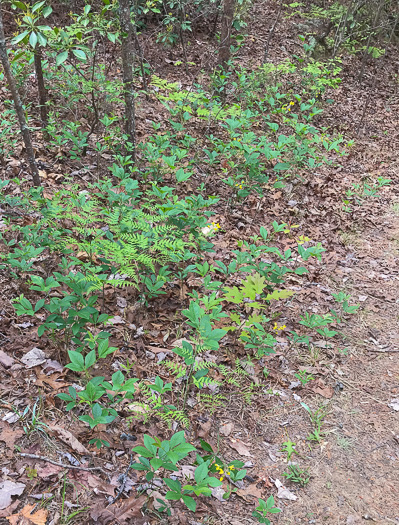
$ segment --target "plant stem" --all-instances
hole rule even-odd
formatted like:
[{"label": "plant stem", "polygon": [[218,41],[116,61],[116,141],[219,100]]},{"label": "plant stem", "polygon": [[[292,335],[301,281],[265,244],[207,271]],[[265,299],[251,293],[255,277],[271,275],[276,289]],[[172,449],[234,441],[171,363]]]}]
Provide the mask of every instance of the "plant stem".
[{"label": "plant stem", "polygon": [[1,1],[0,4],[0,58],[14,103],[21,131],[25,146],[27,158],[32,175],[34,186],[40,186],[41,182],[37,165],[35,159],[34,152],[29,129],[26,120],[23,107],[11,69],[7,53],[5,37],[1,9]]}]

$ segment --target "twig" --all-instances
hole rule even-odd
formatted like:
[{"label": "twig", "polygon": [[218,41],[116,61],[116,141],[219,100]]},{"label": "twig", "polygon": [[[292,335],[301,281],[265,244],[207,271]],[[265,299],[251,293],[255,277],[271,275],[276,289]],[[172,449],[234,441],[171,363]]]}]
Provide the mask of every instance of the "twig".
[{"label": "twig", "polygon": [[371,352],[384,353],[398,353],[399,351],[399,349],[381,349],[367,348],[367,350]]},{"label": "twig", "polygon": [[121,496],[122,494],[125,489],[127,478],[128,478],[128,474],[134,462],[133,460],[133,456],[131,454],[130,458],[130,462],[124,474],[121,475],[118,479],[119,480],[121,484],[116,495],[112,500],[110,503],[110,505],[114,504]]},{"label": "twig", "polygon": [[50,459],[43,456],[35,455],[36,454],[19,453],[20,456],[23,457],[34,459],[41,460],[60,467],[70,469],[86,471],[99,471],[103,473],[108,476],[108,474],[100,467],[87,467],[89,468],[78,466],[70,465],[66,465],[60,462],[55,461]]}]

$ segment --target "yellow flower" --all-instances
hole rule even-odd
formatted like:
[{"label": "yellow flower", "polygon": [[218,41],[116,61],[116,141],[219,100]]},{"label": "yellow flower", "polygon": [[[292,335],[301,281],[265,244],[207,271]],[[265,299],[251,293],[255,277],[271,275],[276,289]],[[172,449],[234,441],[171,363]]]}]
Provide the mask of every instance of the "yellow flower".
[{"label": "yellow flower", "polygon": [[292,101],[291,100],[290,105],[294,105],[296,103]]},{"label": "yellow flower", "polygon": [[232,465],[228,467],[230,470],[235,470],[235,467]]},{"label": "yellow flower", "polygon": [[222,478],[221,476],[219,480],[222,482],[224,479],[223,475]]},{"label": "yellow flower", "polygon": [[239,188],[242,189],[242,185],[240,185]]},{"label": "yellow flower", "polygon": [[229,471],[228,470],[227,475],[231,475],[231,472]]}]

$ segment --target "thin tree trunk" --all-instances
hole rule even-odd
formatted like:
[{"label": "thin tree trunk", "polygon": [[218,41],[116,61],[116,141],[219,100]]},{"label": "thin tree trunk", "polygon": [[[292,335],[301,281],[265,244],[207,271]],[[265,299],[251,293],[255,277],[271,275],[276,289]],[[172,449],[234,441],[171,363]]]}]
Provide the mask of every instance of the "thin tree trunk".
[{"label": "thin tree trunk", "polygon": [[227,65],[230,58],[230,51],[231,37],[233,18],[234,16],[235,0],[224,0],[224,7],[222,19],[221,34],[219,53],[219,59],[218,63],[219,67],[226,71]]},{"label": "thin tree trunk", "polygon": [[372,27],[369,31],[369,33],[364,52],[361,65],[361,69],[358,78],[358,82],[361,83],[363,79],[364,72],[366,63],[369,55],[368,50],[373,37],[375,37],[374,32],[378,26],[380,15],[383,5],[383,0],[380,1]]},{"label": "thin tree trunk", "polygon": [[20,127],[21,133],[24,141],[28,162],[31,170],[34,186],[40,186],[41,184],[38,168],[36,163],[30,134],[25,117],[22,103],[18,93],[14,77],[13,77],[7,53],[1,8],[1,1],[0,4],[0,58],[14,103]]},{"label": "thin tree trunk", "polygon": [[122,33],[121,37],[122,41],[122,48],[121,52],[122,58],[125,105],[126,133],[129,141],[131,145],[128,149],[128,153],[132,156],[133,161],[135,161],[135,101],[133,79],[134,56],[133,37],[133,30],[131,21],[130,6],[129,0],[119,0],[120,22]]},{"label": "thin tree trunk", "polygon": [[268,38],[265,47],[264,51],[263,64],[266,64],[268,56],[269,49],[270,43],[275,31],[277,25],[279,21],[282,10],[283,4],[282,0],[280,2],[280,4],[279,9],[274,23],[269,32]]},{"label": "thin tree trunk", "polygon": [[48,134],[46,129],[48,125],[48,111],[46,103],[47,103],[47,94],[44,81],[42,65],[42,57],[41,50],[38,45],[34,51],[34,61],[36,77],[37,77],[38,87],[39,103],[41,119],[42,124],[42,128],[45,138],[47,138]]}]

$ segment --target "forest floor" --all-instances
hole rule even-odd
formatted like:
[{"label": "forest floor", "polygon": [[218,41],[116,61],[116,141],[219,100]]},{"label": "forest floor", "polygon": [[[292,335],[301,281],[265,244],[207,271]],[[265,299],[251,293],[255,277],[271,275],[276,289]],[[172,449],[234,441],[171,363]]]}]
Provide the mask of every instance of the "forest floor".
[{"label": "forest floor", "polygon": [[[181,508],[163,521],[137,514],[117,521],[104,513],[104,497],[116,495],[119,475],[124,473],[129,458],[127,449],[141,443],[143,433],[160,434],[156,424],[132,426],[137,442],[122,441],[115,435],[107,435],[112,447],[105,457],[86,445],[90,436],[86,426],[70,418],[54,401],[54,392],[70,384],[66,372],[57,368],[58,353],[46,349],[46,363],[26,370],[20,358],[33,347],[43,345],[33,324],[24,324],[13,312],[10,301],[22,291],[4,275],[0,277],[0,450],[2,475],[24,485],[24,493],[0,513],[0,523],[11,523],[6,518],[17,511],[19,504],[35,504],[50,492],[54,501],[47,505],[48,523],[121,523],[220,524],[241,525],[256,523],[251,516],[255,500],[273,495],[282,512],[272,517],[272,522],[280,524],[350,525],[370,522],[382,525],[399,524],[399,163],[399,99],[394,69],[398,62],[398,51],[390,50],[390,54],[371,66],[361,84],[355,82],[360,60],[350,56],[344,64],[342,85],[334,94],[334,104],[323,117],[327,125],[355,140],[350,156],[342,158],[341,168],[327,168],[300,188],[288,188],[280,203],[278,193],[265,200],[259,210],[250,207],[239,217],[224,217],[221,210],[217,220],[230,225],[229,234],[216,241],[217,251],[223,252],[230,240],[257,233],[259,225],[292,220],[301,223],[301,232],[323,243],[327,250],[322,262],[298,293],[292,308],[306,304],[308,312],[320,313],[332,306],[332,292],[345,291],[360,308],[344,325],[345,340],[341,348],[326,348],[322,341],[315,345],[318,354],[305,355],[301,348],[290,348],[282,336],[277,354],[267,359],[269,386],[274,394],[265,393],[249,405],[233,400],[214,414],[190,412],[192,441],[200,437],[219,448],[227,459],[244,459],[250,479],[228,502],[217,498],[204,498],[195,515]],[[153,351],[159,344],[172,349],[174,341],[164,338],[169,320],[166,302],[160,310],[153,309],[141,323],[149,332],[147,339],[132,341],[135,351],[122,354],[124,359],[131,355],[138,357],[143,373],[156,368]],[[350,183],[361,180],[366,174],[391,178],[391,186],[381,191],[381,197],[368,200],[351,213],[342,213],[342,200]],[[39,431],[27,436],[11,407],[33,406],[40,392],[53,400],[41,408],[41,415],[48,428],[45,435]],[[272,40],[270,60],[277,60],[295,52],[298,44],[293,36],[293,21],[285,21]],[[287,468],[287,456],[281,452],[282,443],[289,439],[297,445],[291,460],[309,469],[310,481],[302,488],[281,476]],[[254,16],[249,24],[249,44],[242,49],[242,60],[248,65],[259,62],[258,41],[266,41],[268,26]],[[86,466],[101,465],[100,471],[66,469],[37,458],[20,457],[15,450],[64,462],[70,461],[71,453],[87,459]],[[320,406],[325,409],[320,444],[307,439],[313,428],[301,401],[316,411]],[[305,369],[316,379],[303,388],[292,383],[299,366]],[[176,77],[175,69],[154,56],[154,62],[166,77]],[[144,120],[149,111],[154,115],[160,109],[144,102],[138,113]],[[260,8],[265,20],[273,19],[273,4],[261,3]],[[130,490],[134,493],[138,480],[132,473]],[[297,201],[289,210],[284,203],[289,199]],[[287,488],[276,491],[276,480]],[[21,517],[12,523],[25,523]],[[82,512],[67,520],[77,510]],[[361,121],[361,134],[356,132]],[[126,498],[117,503],[126,505]]]}]

